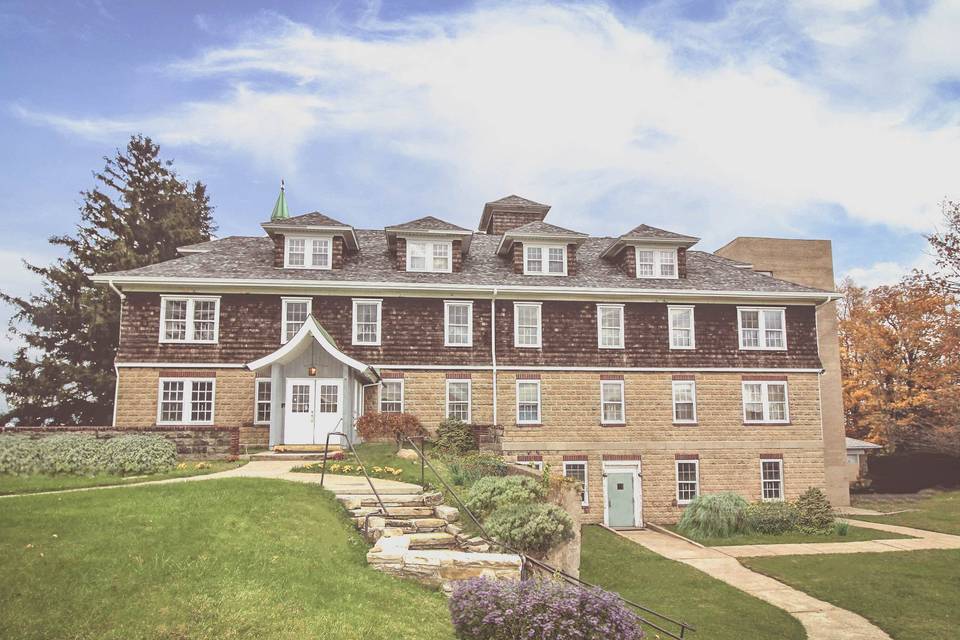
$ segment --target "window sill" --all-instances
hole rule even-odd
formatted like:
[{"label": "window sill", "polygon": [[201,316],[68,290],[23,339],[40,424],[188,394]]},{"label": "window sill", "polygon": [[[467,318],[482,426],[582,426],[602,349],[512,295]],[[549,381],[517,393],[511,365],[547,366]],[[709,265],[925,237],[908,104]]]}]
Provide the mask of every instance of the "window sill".
[{"label": "window sill", "polygon": [[699,423],[696,421],[674,421],[672,426],[687,427],[694,427],[699,426]]},{"label": "window sill", "polygon": [[791,426],[794,424],[790,421],[784,422],[758,421],[760,422],[744,422],[743,426],[747,427],[756,426]]},{"label": "window sill", "polygon": [[600,422],[600,426],[605,428],[609,428],[626,427],[626,422]]},{"label": "window sill", "polygon": [[581,505],[582,511],[584,513],[588,513],[590,512],[590,508],[589,505]]},{"label": "window sill", "polygon": [[211,340],[173,340],[161,339],[158,344],[205,344],[214,345],[219,344],[217,340],[209,341]]},{"label": "window sill", "polygon": [[519,428],[536,427],[543,427],[543,424],[541,422],[531,423],[519,423],[519,422],[514,425]]}]

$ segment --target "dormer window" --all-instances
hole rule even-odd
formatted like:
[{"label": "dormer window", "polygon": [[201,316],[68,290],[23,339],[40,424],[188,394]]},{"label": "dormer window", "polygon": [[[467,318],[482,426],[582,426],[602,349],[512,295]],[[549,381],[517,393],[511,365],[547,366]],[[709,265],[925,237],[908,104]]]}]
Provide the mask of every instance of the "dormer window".
[{"label": "dormer window", "polygon": [[549,275],[560,276],[567,275],[567,258],[565,245],[551,245],[529,244],[523,243],[524,255],[524,275]]},{"label": "dormer window", "polygon": [[651,278],[674,279],[678,277],[677,262],[677,248],[671,248],[666,249],[642,247],[636,247],[636,274],[638,278]]},{"label": "dormer window", "polygon": [[448,273],[452,271],[452,241],[418,241],[408,239],[406,245],[406,255],[407,259],[406,270],[410,272],[433,272]]},{"label": "dormer window", "polygon": [[285,236],[284,267],[289,268],[318,269],[331,269],[332,239],[328,237],[323,237]]}]

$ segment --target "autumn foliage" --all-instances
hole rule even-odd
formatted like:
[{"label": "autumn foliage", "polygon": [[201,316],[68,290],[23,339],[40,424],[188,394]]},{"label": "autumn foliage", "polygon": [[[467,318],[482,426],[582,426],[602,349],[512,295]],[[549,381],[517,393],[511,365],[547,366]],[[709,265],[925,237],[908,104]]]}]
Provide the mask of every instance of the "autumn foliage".
[{"label": "autumn foliage", "polygon": [[402,437],[418,438],[427,436],[427,432],[416,415],[405,413],[386,413],[370,412],[357,419],[357,429],[361,437],[366,441],[375,440],[392,439],[396,441],[399,447],[402,442]]}]

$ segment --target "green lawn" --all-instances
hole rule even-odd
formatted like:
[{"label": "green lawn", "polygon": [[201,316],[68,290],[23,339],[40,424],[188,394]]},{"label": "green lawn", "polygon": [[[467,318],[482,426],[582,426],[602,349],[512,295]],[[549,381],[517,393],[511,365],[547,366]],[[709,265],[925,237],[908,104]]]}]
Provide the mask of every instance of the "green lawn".
[{"label": "green lawn", "polygon": [[708,547],[719,546],[773,544],[804,543],[850,542],[884,539],[909,538],[909,536],[869,529],[861,527],[850,526],[846,536],[841,536],[832,531],[827,534],[809,534],[798,531],[776,535],[751,533],[747,534],[739,534],[725,538],[706,538],[690,535],[678,531],[676,525],[667,525],[666,528]]},{"label": "green lawn", "polygon": [[[583,543],[581,561],[581,578],[604,588],[617,592],[623,597],[697,627],[697,632],[688,636],[693,639],[714,640],[744,640],[748,638],[787,640],[800,640],[806,637],[801,624],[786,612],[746,594],[691,567],[662,557],[597,526],[588,526],[583,529]],[[651,632],[647,637],[656,638]]]},{"label": "green lawn", "polygon": [[753,558],[742,561],[746,566],[780,580],[817,598],[860,614],[882,628],[896,640],[952,640],[960,636],[960,551],[919,551],[866,554]]},{"label": "green lawn", "polygon": [[88,476],[59,475],[53,476],[40,475],[24,476],[0,475],[0,495],[41,492],[120,484],[134,484],[149,481],[214,473],[242,466],[245,462],[208,461],[209,468],[197,470],[197,461],[188,461],[185,469],[176,469],[163,473],[132,477],[116,476],[107,474]]},{"label": "green lawn", "polygon": [[854,506],[886,512],[908,509],[912,510],[888,516],[850,516],[853,518],[882,523],[905,526],[951,534],[960,535],[960,489],[927,496],[919,497],[911,496],[897,501],[872,501],[867,497],[855,499]]},{"label": "green lawn", "polygon": [[365,559],[366,546],[330,494],[313,485],[261,479],[239,478],[0,500],[0,637],[23,639],[230,639],[243,638],[385,640],[416,638],[452,640],[446,599],[439,593],[368,569]]}]

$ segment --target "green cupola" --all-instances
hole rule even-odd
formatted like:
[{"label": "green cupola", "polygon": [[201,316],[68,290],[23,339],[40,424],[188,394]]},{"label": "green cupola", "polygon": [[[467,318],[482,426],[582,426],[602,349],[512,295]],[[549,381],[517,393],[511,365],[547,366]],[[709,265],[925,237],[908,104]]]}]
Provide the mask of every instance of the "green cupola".
[{"label": "green cupola", "polygon": [[271,221],[275,221],[287,219],[289,218],[289,214],[285,196],[285,186],[282,178],[281,183],[280,192],[277,199],[270,218]]}]

